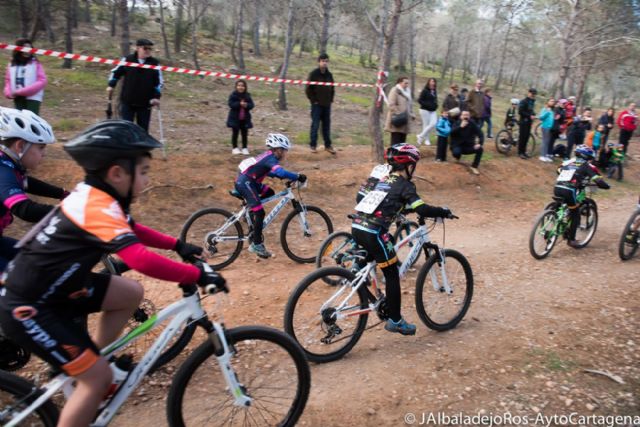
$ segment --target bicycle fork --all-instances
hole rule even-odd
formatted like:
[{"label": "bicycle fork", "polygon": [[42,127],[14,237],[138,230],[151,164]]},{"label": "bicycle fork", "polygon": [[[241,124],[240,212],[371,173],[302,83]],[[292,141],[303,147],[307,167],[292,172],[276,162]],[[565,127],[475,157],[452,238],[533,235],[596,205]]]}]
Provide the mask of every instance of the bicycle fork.
[{"label": "bicycle fork", "polygon": [[251,406],[253,400],[250,396],[245,386],[239,381],[238,377],[231,364],[231,360],[236,350],[232,347],[230,348],[226,338],[225,330],[223,325],[216,323],[210,323],[210,329],[209,336],[214,348],[214,353],[217,359],[227,386],[234,399],[234,406],[246,407]]},{"label": "bicycle fork", "polygon": [[299,214],[298,219],[300,223],[304,233],[304,237],[309,237],[312,235],[306,216],[307,211],[305,206],[301,204],[298,200],[292,199],[291,201],[294,208]]},{"label": "bicycle fork", "polygon": [[433,250],[436,253],[432,256],[438,256],[437,265],[440,270],[441,278],[439,281],[438,275],[435,269],[430,269],[429,273],[432,283],[434,291],[439,292],[444,292],[449,295],[453,294],[453,289],[450,284],[447,276],[446,267],[446,262],[445,249],[441,249],[435,244],[429,242],[424,244],[425,249],[429,254],[429,250]]}]

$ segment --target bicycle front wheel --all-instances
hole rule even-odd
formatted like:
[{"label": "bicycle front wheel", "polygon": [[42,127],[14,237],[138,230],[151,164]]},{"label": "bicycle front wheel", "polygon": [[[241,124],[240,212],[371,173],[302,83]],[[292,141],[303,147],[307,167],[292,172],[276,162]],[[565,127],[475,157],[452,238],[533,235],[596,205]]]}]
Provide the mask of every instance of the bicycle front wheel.
[{"label": "bicycle front wheel", "polygon": [[310,369],[301,349],[290,337],[275,329],[257,326],[245,326],[226,331],[226,338],[233,353],[231,363],[235,377],[242,386],[244,395],[250,396],[252,403],[248,406],[235,405],[235,398],[228,387],[214,352],[213,344],[208,340],[199,346],[182,365],[174,377],[167,399],[167,415],[169,425],[173,427],[200,426],[294,426],[305,408],[310,388]]},{"label": "bicycle front wheel", "polygon": [[432,255],[421,269],[416,282],[416,289],[415,300],[417,313],[423,322],[430,328],[437,331],[444,331],[454,328],[464,317],[470,305],[473,293],[473,275],[471,267],[467,259],[459,252],[449,249],[444,249],[444,262],[439,254]]},{"label": "bicycle front wheel", "polygon": [[580,213],[579,222],[576,233],[575,239],[577,248],[583,248],[587,246],[594,237],[598,223],[598,217],[597,206],[594,200],[586,198],[582,205],[578,208]]},{"label": "bicycle front wheel", "polygon": [[[324,363],[340,359],[352,349],[360,338],[366,327],[368,316],[367,306],[368,300],[366,292],[362,287],[351,296],[352,287],[351,282],[356,278],[352,272],[338,267],[325,267],[309,274],[296,286],[285,307],[284,330],[301,345],[308,360],[317,363]],[[331,287],[327,282],[338,283]]]},{"label": "bicycle front wheel", "polygon": [[[33,384],[16,375],[0,370],[0,425],[5,425],[9,423],[13,417],[26,408],[41,394],[35,389]],[[54,427],[57,425],[59,414],[58,408],[49,399],[25,419],[20,425],[27,426],[46,426]]]},{"label": "bicycle front wheel", "polygon": [[495,140],[496,149],[500,154],[508,155],[511,149],[513,140],[511,133],[504,129],[496,135]]},{"label": "bicycle front wheel", "polygon": [[307,205],[302,213],[295,210],[289,213],[283,222],[280,235],[280,240],[284,251],[290,259],[299,263],[311,263],[315,262],[318,249],[321,244],[333,231],[333,226],[330,217],[322,210],[315,206]]},{"label": "bicycle front wheel", "polygon": [[[640,244],[640,208],[632,214],[623,231],[619,244],[619,256],[624,261],[631,259],[637,251]],[[636,226],[634,231],[634,225]]]},{"label": "bicycle front wheel", "polygon": [[231,222],[232,214],[226,210],[215,208],[205,208],[194,213],[184,224],[180,234],[180,240],[204,247],[204,257],[214,270],[219,270],[231,264],[240,254],[242,249],[244,237],[242,228],[239,222]]},{"label": "bicycle front wheel", "polygon": [[557,220],[555,210],[544,210],[536,220],[533,228],[530,234],[529,241],[529,249],[532,256],[536,259],[543,259],[549,255],[555,244],[558,237],[556,229],[557,229]]},{"label": "bicycle front wheel", "polygon": [[[316,268],[339,266],[351,271],[356,267],[356,261],[361,258],[364,262],[364,249],[360,248],[363,253],[359,253],[358,246],[352,234],[348,232],[339,231],[331,234],[321,244],[316,260]],[[339,283],[329,277],[325,278],[326,283],[336,286]]]}]

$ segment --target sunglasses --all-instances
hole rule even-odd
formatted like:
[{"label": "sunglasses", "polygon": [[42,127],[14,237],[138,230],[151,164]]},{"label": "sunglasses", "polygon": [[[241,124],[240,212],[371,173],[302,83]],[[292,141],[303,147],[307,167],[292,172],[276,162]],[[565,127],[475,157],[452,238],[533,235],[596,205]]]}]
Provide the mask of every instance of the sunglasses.
[{"label": "sunglasses", "polygon": [[154,49],[151,47],[144,47],[142,48],[146,51],[151,51]]}]

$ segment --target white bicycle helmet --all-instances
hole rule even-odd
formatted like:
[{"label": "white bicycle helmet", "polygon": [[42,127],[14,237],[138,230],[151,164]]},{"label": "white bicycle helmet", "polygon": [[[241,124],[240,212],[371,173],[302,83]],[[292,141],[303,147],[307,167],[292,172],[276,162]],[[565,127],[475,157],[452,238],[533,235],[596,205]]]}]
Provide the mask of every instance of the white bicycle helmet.
[{"label": "white bicycle helmet", "polygon": [[511,105],[519,104],[520,100],[519,102],[519,99],[515,98],[512,98],[511,101]]},{"label": "white bicycle helmet", "polygon": [[29,143],[44,144],[50,144],[54,143],[55,139],[51,126],[43,119],[29,110],[20,110],[4,107],[0,107],[0,141],[12,138],[21,138]]},{"label": "white bicycle helmet", "polygon": [[290,150],[292,144],[290,142],[287,136],[280,134],[272,133],[267,135],[266,142],[266,146],[270,148],[282,148],[286,150]]}]

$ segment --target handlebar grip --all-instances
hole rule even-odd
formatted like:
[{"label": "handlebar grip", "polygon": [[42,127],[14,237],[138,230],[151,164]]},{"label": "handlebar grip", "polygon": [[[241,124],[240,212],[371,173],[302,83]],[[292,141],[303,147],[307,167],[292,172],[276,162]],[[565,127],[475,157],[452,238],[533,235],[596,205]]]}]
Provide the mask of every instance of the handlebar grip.
[{"label": "handlebar grip", "polygon": [[208,294],[212,295],[216,293],[217,291],[218,290],[216,285],[210,284],[205,287],[205,292]]}]

